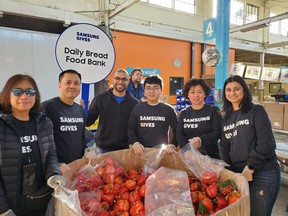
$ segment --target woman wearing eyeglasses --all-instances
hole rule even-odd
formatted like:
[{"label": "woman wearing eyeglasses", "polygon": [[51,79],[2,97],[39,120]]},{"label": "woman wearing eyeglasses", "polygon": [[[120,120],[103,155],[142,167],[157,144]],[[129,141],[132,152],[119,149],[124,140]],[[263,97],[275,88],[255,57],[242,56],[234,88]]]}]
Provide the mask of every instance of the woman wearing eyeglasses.
[{"label": "woman wearing eyeglasses", "polygon": [[0,215],[40,215],[45,215],[48,202],[50,200],[52,190],[47,186],[46,182],[50,176],[60,175],[60,171],[56,153],[53,135],[53,127],[51,122],[41,111],[39,91],[37,85],[32,77],[28,75],[17,74],[9,78],[4,87],[0,96],[0,104],[1,108],[0,121],[0,211]]},{"label": "woman wearing eyeglasses", "polygon": [[185,85],[183,91],[183,95],[190,101],[192,105],[181,111],[179,115],[179,120],[177,126],[176,135],[178,143],[182,148],[185,145],[190,141],[193,147],[198,149],[201,153],[205,155],[209,155],[210,157],[219,159],[220,157],[218,145],[218,141],[220,138],[220,131],[221,117],[220,112],[218,107],[211,105],[205,104],[205,98],[210,94],[210,88],[207,84],[203,79],[190,79]]}]

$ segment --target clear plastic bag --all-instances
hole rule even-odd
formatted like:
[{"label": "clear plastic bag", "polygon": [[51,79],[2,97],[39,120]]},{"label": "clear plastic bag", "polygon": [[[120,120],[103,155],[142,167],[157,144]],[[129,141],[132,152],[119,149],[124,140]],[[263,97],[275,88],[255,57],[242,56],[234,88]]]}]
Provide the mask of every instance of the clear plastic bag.
[{"label": "clear plastic bag", "polygon": [[164,144],[160,144],[156,146],[155,146],[147,151],[143,152],[145,153],[140,157],[145,161],[146,161],[144,167],[143,165],[143,170],[142,175],[148,176],[146,175],[153,174],[159,167],[159,165],[165,153],[166,147],[166,145]]},{"label": "clear plastic bag", "polygon": [[95,191],[104,185],[102,180],[96,172],[93,166],[89,163],[85,165],[75,173],[75,174],[71,181],[67,181],[67,182],[66,186],[70,189],[73,190],[77,190],[79,193],[84,192],[88,192]]},{"label": "clear plastic bag", "polygon": [[101,149],[96,146],[96,144],[95,144],[91,147],[89,147],[85,149],[84,157],[90,160],[96,159],[98,156],[98,155],[102,154],[102,153]]},{"label": "clear plastic bag", "polygon": [[97,192],[99,191],[92,191],[90,192],[83,192],[79,193],[79,198],[82,211],[84,211],[87,216],[93,216],[98,214],[101,209],[101,203],[100,205],[101,195]]},{"label": "clear plastic bag", "polygon": [[[126,172],[124,167],[118,163],[114,157],[108,154],[107,153],[107,157],[100,162],[100,163],[95,165],[94,168],[94,169],[99,176],[103,178],[105,176],[103,175],[108,175],[110,174],[114,176],[114,177],[120,175],[126,175]],[[107,181],[106,183],[108,183]]]},{"label": "clear plastic bag", "polygon": [[230,165],[227,165],[223,160],[211,158],[210,156],[206,155],[202,155],[198,150],[198,149],[193,148],[190,143],[189,143],[179,150],[179,154],[181,158],[183,161],[198,179],[202,181],[203,179],[204,181],[207,176],[207,175],[211,175],[208,177],[212,177],[210,176],[215,173],[215,182],[216,182],[223,168]]},{"label": "clear plastic bag", "polygon": [[53,196],[51,200],[48,205],[47,212],[46,216],[60,216],[64,215],[75,216],[86,216],[86,214],[81,210],[80,203],[78,196],[78,191],[76,190],[73,191],[67,188],[61,188],[61,190],[56,191],[52,194]]},{"label": "clear plastic bag", "polygon": [[194,210],[191,199],[189,182],[187,174],[185,171],[177,170],[164,167],[160,167],[155,173],[148,178],[146,182],[145,205],[145,214],[148,216],[165,216],[163,215],[176,216],[195,216]]}]

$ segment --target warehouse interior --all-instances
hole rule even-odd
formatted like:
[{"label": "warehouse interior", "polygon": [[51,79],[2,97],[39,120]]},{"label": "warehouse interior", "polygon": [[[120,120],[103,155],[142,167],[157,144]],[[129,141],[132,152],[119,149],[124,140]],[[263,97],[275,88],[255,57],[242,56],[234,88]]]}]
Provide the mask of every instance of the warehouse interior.
[{"label": "warehouse interior", "polygon": [[[0,0],[0,47],[4,47],[0,53],[0,87],[4,84],[8,77],[16,72],[24,72],[33,75],[41,85],[44,100],[58,94],[56,77],[60,70],[54,57],[54,45],[59,35],[72,25],[80,23],[88,23],[99,27],[110,36],[118,53],[114,69],[118,67],[128,68],[133,67],[139,67],[159,69],[165,83],[164,96],[166,102],[175,105],[176,101],[176,93],[171,92],[171,83],[180,80],[180,88],[188,80],[192,78],[205,78],[212,86],[215,81],[215,68],[206,67],[201,59],[201,54],[206,47],[215,47],[216,39],[204,41],[203,25],[204,21],[216,17],[217,0],[199,0],[187,1],[165,0],[63,0]],[[229,66],[237,63],[252,66],[282,69],[288,70],[288,0],[230,0],[232,4],[237,4],[241,9],[231,12],[236,22],[230,24],[229,45]],[[255,79],[247,78],[245,80],[249,86],[255,103],[270,102],[265,105],[270,117],[276,135],[279,142],[284,143],[284,149],[278,149],[282,156],[284,173],[288,172],[285,163],[287,163],[288,155],[286,151],[288,128],[288,96],[278,107],[269,103],[280,98],[273,97],[281,87],[288,93],[288,81]],[[95,95],[96,91],[103,88],[103,82],[99,81],[94,88],[90,88],[90,99]],[[285,211],[286,203],[281,201],[278,207],[282,210],[274,215],[281,215]],[[167,45],[167,49],[155,54],[148,54],[153,48],[158,49]],[[177,3],[182,4],[181,10],[176,9]],[[182,64],[175,67],[175,60]],[[190,11],[182,10],[186,6]],[[281,194],[283,200],[286,194]],[[253,19],[249,20],[249,13]],[[284,174],[284,181],[288,181]],[[157,62],[157,56],[161,59]],[[111,81],[111,75],[107,79]],[[231,72],[229,67],[227,73]],[[135,52],[136,57],[132,58]]]}]

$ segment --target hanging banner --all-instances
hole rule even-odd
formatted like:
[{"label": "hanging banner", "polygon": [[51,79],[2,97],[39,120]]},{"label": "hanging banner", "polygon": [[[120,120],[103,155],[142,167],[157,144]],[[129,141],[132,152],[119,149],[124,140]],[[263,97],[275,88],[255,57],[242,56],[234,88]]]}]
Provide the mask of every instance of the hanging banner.
[{"label": "hanging banner", "polygon": [[77,71],[81,74],[82,78],[82,83],[89,84],[98,82],[102,80],[109,75],[114,65],[115,61],[115,50],[112,42],[106,33],[96,26],[91,24],[77,24],[73,25],[64,31],[59,37],[56,43],[55,52],[57,62],[62,71],[68,69],[73,69]]}]

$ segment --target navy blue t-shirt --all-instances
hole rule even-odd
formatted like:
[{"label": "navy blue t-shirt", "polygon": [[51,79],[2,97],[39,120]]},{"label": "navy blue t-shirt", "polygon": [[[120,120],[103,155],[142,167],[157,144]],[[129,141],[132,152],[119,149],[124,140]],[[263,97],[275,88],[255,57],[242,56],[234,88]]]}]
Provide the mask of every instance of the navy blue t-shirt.
[{"label": "navy blue t-shirt", "polygon": [[17,131],[20,136],[21,147],[22,151],[22,168],[26,165],[35,164],[36,166],[36,176],[37,188],[41,187],[44,184],[45,180],[43,177],[41,165],[40,149],[39,148],[35,122],[31,119],[28,121],[22,121],[15,118],[14,119],[14,125]]}]

